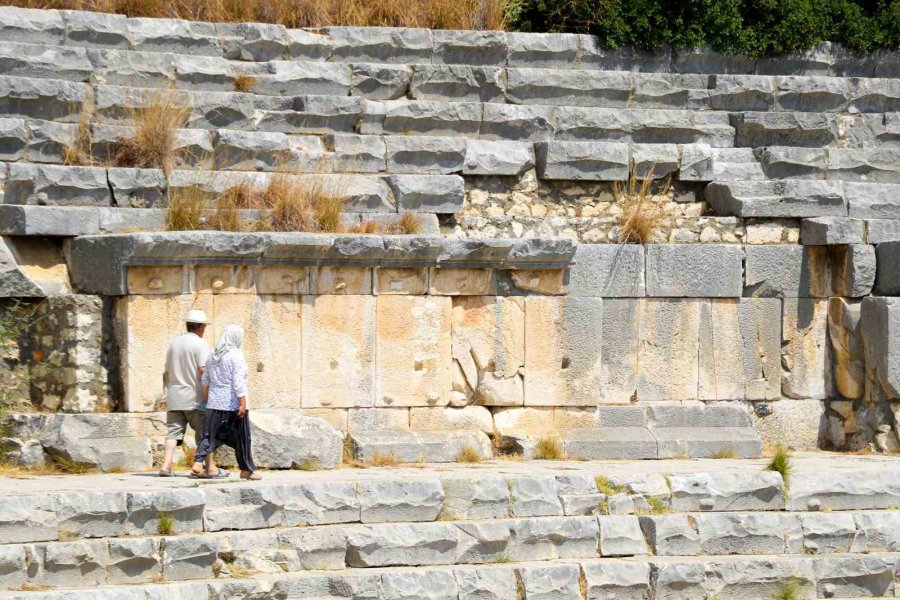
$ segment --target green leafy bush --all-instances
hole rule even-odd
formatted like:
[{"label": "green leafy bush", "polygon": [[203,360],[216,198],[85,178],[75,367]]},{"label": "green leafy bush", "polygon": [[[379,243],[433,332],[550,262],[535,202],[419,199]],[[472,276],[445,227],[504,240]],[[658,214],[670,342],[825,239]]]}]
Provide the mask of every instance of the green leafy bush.
[{"label": "green leafy bush", "polygon": [[653,51],[667,45],[677,49],[708,46],[720,51],[757,57],[807,50],[824,40],[837,42],[851,49],[867,52],[880,48],[900,49],[900,0],[537,0],[509,0],[505,14],[510,30],[594,33],[602,47],[610,49],[628,45]]}]

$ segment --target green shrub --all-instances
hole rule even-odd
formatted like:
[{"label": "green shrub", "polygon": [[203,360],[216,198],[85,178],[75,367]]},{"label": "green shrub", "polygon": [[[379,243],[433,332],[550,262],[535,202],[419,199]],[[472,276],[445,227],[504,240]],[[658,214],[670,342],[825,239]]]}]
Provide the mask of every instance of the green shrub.
[{"label": "green shrub", "polygon": [[900,49],[900,0],[687,0],[676,2],[669,0],[511,0],[506,8],[505,15],[510,28],[519,30],[588,33],[596,35],[601,46],[609,50],[627,45],[654,51],[667,45],[677,49],[708,46],[720,51],[758,57],[806,50],[825,40],[838,42],[849,48],[865,52],[880,48]]}]

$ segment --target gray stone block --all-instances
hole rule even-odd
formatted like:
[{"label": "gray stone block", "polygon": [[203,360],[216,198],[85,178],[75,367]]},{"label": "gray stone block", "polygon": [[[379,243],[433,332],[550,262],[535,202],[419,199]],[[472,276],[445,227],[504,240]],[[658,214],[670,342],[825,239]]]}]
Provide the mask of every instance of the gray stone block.
[{"label": "gray stone block", "polygon": [[[227,92],[234,91],[235,69],[231,62],[219,57],[199,56],[187,56],[175,55],[174,61],[176,84],[181,89],[200,91],[218,91]],[[263,94],[268,91],[259,91],[255,85],[253,90]]]},{"label": "gray stone block", "polygon": [[143,582],[155,582],[162,576],[161,569],[161,555],[160,550],[161,540],[149,538],[139,538],[135,539],[115,539],[109,541],[109,561],[107,569],[107,584],[131,584]]},{"label": "gray stone block", "polygon": [[303,95],[342,96],[349,95],[351,87],[351,71],[349,66],[338,63],[281,61],[270,61],[272,74],[258,76],[253,91],[259,94],[278,96]]},{"label": "gray stone block", "polygon": [[483,432],[475,430],[458,430],[460,431],[399,432],[395,431],[376,433],[353,433],[351,437],[355,447],[356,457],[363,461],[371,460],[376,451],[384,455],[392,455],[400,462],[419,462],[423,457],[426,462],[455,462],[462,449],[467,446],[480,450],[483,457],[491,456],[490,442]]},{"label": "gray stone block", "polygon": [[99,211],[93,208],[83,207],[53,207],[13,205],[0,205],[0,234],[23,236],[29,235],[44,236],[72,236],[96,234],[100,232],[99,221]]},{"label": "gray stone block", "polygon": [[900,546],[900,511],[859,511],[854,515],[859,536],[866,541],[866,549],[870,552],[896,552]]},{"label": "gray stone block", "polygon": [[631,149],[631,159],[637,178],[644,178],[651,176],[656,179],[665,177],[678,171],[680,163],[680,155],[678,146],[674,144],[632,144]]},{"label": "gray stone block", "polygon": [[537,477],[514,477],[509,480],[510,506],[510,515],[517,517],[558,516],[563,514],[562,508],[559,501],[557,484],[555,478],[551,476],[539,476]]},{"label": "gray stone block", "polygon": [[39,579],[42,585],[57,587],[61,586],[74,587],[93,587],[105,583],[106,577],[106,570],[109,558],[107,541],[103,540],[85,541],[63,542],[48,544],[43,547],[43,560],[42,569]]},{"label": "gray stone block", "polygon": [[675,511],[735,511],[780,510],[784,507],[783,484],[781,477],[778,473],[761,471],[757,472],[674,474],[668,476],[672,493],[671,508]]},{"label": "gray stone block", "polygon": [[94,65],[94,77],[98,80],[102,80],[107,84],[127,87],[168,88],[174,83],[175,74],[174,65],[174,55],[152,52],[135,52],[124,50],[101,50],[91,54]]},{"label": "gray stone block", "polygon": [[625,297],[643,297],[645,293],[644,248],[640,245],[606,244],[579,244],[574,257],[574,263],[571,269],[569,283],[569,295],[577,297],[581,296],[610,298]]},{"label": "gray stone block", "polygon": [[752,425],[750,417],[744,406],[722,402],[708,405],[699,404],[684,406],[676,405],[672,406],[657,404],[647,406],[647,415],[651,427],[658,428],[670,427],[727,428],[749,427]]},{"label": "gray stone block", "polygon": [[592,558],[598,556],[598,546],[599,530],[596,517],[591,516],[573,517],[518,519],[509,521],[510,539],[508,549],[508,557],[513,561],[539,561],[573,558]]},{"label": "gray stone block", "polygon": [[833,295],[856,298],[868,295],[872,290],[876,277],[876,250],[874,246],[859,244],[853,244],[829,248],[829,294]]},{"label": "gray stone block", "polygon": [[891,184],[900,183],[900,150],[893,148],[874,147],[876,148],[828,148],[828,163],[826,172],[829,179],[834,179],[872,183]]},{"label": "gray stone block", "polygon": [[560,500],[562,504],[564,513],[567,516],[595,515],[600,513],[600,504],[606,500],[605,494],[594,493],[589,495],[560,495]]},{"label": "gray stone block", "polygon": [[77,135],[77,125],[68,123],[58,123],[50,121],[28,121],[29,138],[26,151],[29,162],[55,163],[60,164],[66,162],[67,149],[73,146]]},{"label": "gray stone block", "polygon": [[176,54],[181,54],[211,56],[222,56],[215,34],[215,28],[214,24],[172,19],[131,18],[126,21],[131,50],[154,52],[170,52]]},{"label": "gray stone block", "polygon": [[815,578],[812,572],[812,564],[803,558],[781,557],[774,560],[766,557],[753,558],[735,557],[716,560],[704,560],[701,564],[706,576],[705,586],[722,598],[770,598],[783,594],[788,581],[793,580],[797,596],[801,598],[814,598],[816,593],[814,584]]},{"label": "gray stone block", "polygon": [[549,141],[537,143],[535,147],[538,176],[543,179],[578,180],[624,180],[628,178],[630,152],[628,144],[611,144],[604,142],[571,142]]},{"label": "gray stone block", "polygon": [[463,164],[462,173],[468,175],[501,175],[518,176],[533,168],[535,164],[534,150],[531,144],[525,142],[466,139],[465,158]]},{"label": "gray stone block", "polygon": [[0,39],[35,44],[62,44],[65,32],[65,24],[60,11],[18,8],[11,6],[2,6],[0,10]]},{"label": "gray stone block", "polygon": [[512,569],[496,566],[489,566],[485,567],[464,567],[454,569],[459,595],[459,600],[517,600],[516,591],[516,577]]},{"label": "gray stone block", "polygon": [[[482,105],[478,103],[395,100],[383,103],[384,113],[382,127],[383,133],[390,134],[415,135],[454,136],[476,135],[480,129],[482,114]],[[361,133],[381,133],[382,131],[361,131]],[[367,112],[373,103],[367,103]]]},{"label": "gray stone block", "polygon": [[746,75],[717,74],[711,78],[710,93],[710,106],[717,110],[744,111],[767,111],[773,109],[775,102],[775,91],[776,83],[775,78],[762,76]]},{"label": "gray stone block", "polygon": [[822,297],[826,296],[827,259],[823,247],[810,246],[780,245],[767,246],[759,245],[747,245],[745,249],[746,256],[745,295],[756,297]]},{"label": "gray stone block", "polygon": [[287,29],[287,40],[289,45],[288,52],[289,58],[295,59],[320,60],[327,60],[331,57],[332,51],[332,43],[329,35],[324,35],[319,32],[300,29]]},{"label": "gray stone block", "polygon": [[253,447],[254,458],[258,466],[265,468],[294,468],[306,461],[313,461],[319,468],[330,469],[336,468],[341,464],[343,443],[341,434],[322,419],[277,411],[263,411],[252,411],[250,418],[250,424],[254,442]]},{"label": "gray stone block", "polygon": [[785,553],[786,546],[785,541],[788,536],[802,537],[800,525],[795,517],[763,512],[759,513],[700,513],[689,516],[696,522],[700,538],[700,549],[703,554],[717,555],[744,554],[766,554],[779,555]]},{"label": "gray stone block", "polygon": [[900,219],[900,185],[846,182],[844,186],[850,217],[880,219]]},{"label": "gray stone block", "polygon": [[394,65],[359,63],[353,63],[351,67],[351,95],[364,97],[375,100],[392,100],[405,97],[409,89],[412,73],[411,68],[406,65]]},{"label": "gray stone block", "polygon": [[857,539],[856,523],[852,514],[844,513],[807,513],[798,515],[802,526],[804,551],[808,554],[825,554],[866,551],[864,539],[861,548],[855,547]]},{"label": "gray stone block", "polygon": [[[299,47],[301,40],[294,37],[289,38],[287,31],[284,26],[280,25],[264,23],[241,23],[237,24],[217,24],[217,33],[222,40],[223,53],[226,58],[237,60],[252,61],[269,61],[283,58],[288,51],[289,47],[293,49],[295,40]],[[223,31],[226,26],[229,31]]]},{"label": "gray stone block", "polygon": [[29,131],[26,127],[26,121],[19,119],[14,119],[0,118],[0,160],[7,161],[17,161],[24,157],[29,135]]},{"label": "gray stone block", "polygon": [[754,72],[756,67],[756,61],[748,56],[719,53],[707,47],[690,48],[677,51],[673,57],[672,67],[674,71],[685,73],[706,73],[719,74],[723,73],[736,74],[749,74]]},{"label": "gray stone block", "polygon": [[435,479],[404,481],[400,480],[390,481],[359,481],[357,491],[361,509],[361,522],[366,523],[374,523],[404,521],[433,521],[441,511],[444,499],[444,493],[440,481]]},{"label": "gray stone block", "polygon": [[695,427],[668,427],[651,429],[657,441],[659,458],[673,458],[683,456],[695,458],[713,458],[724,453],[733,453],[740,458],[755,458],[761,456],[762,446],[759,434],[751,427],[717,427],[713,428]]},{"label": "gray stone block", "polygon": [[505,478],[499,477],[482,477],[477,479],[459,478],[449,478],[441,480],[444,493],[444,504],[441,510],[441,516],[453,519],[494,519],[508,516],[509,510],[509,487]]},{"label": "gray stone block", "polygon": [[30,44],[22,44],[12,42],[4,44],[0,51],[0,70],[4,75],[21,77],[79,81],[86,81],[90,78],[93,71],[93,66],[85,48],[74,48],[62,46],[52,47]]},{"label": "gray stone block", "polygon": [[63,121],[76,121],[89,88],[86,84],[59,80],[36,79],[21,77],[0,76],[0,113],[7,117],[17,117]]},{"label": "gray stone block", "polygon": [[[247,107],[247,113],[243,112],[244,106],[230,108],[235,112],[235,119],[218,119],[209,123],[208,128],[227,127],[238,129],[253,129],[273,131],[281,131],[287,133],[354,133],[356,126],[363,114],[362,100],[357,97],[325,96],[303,96],[295,99],[295,105],[289,109],[268,111],[264,112],[258,122],[251,121],[252,107]],[[219,121],[228,120],[227,124]]]},{"label": "gray stone block", "polygon": [[346,172],[373,173],[384,171],[386,163],[386,151],[384,139],[380,136],[363,136],[344,134],[331,134],[324,137],[324,144],[328,151],[332,153],[335,172]]},{"label": "gray stone block", "polygon": [[35,165],[19,163],[9,164],[4,202],[10,204],[21,204],[67,206],[111,206],[112,200],[105,168],[89,167],[69,167],[52,165]]},{"label": "gray stone block", "polygon": [[112,190],[114,206],[122,207],[143,208],[158,207],[163,204],[167,196],[167,180],[164,172],[159,169],[111,168],[107,170],[108,187]]},{"label": "gray stone block", "polygon": [[412,572],[389,572],[384,574],[381,579],[381,587],[386,597],[398,600],[458,600],[459,594],[453,572],[449,569],[430,569],[426,571]]},{"label": "gray stone block", "polygon": [[551,107],[543,106],[531,106],[511,105],[495,103],[486,103],[483,107],[483,119],[480,126],[480,136],[489,139],[523,141],[542,141],[551,139],[554,135],[553,116]]},{"label": "gray stone block", "polygon": [[508,49],[507,64],[511,67],[550,68],[564,69],[575,68],[579,45],[579,36],[572,34],[560,34],[509,32],[506,36]]},{"label": "gray stone block", "polygon": [[561,107],[556,109],[556,138],[567,141],[582,140],[602,140],[657,144],[661,143],[680,144],[704,143],[716,147],[729,147],[733,145],[734,129],[729,123],[725,112],[648,109],[621,109],[582,107]]},{"label": "gray stone block", "polygon": [[408,136],[385,136],[387,167],[389,173],[399,173],[448,174],[459,172],[462,168],[466,150],[466,141],[461,139],[446,137]]},{"label": "gray stone block", "polygon": [[757,180],[765,179],[765,175],[751,148],[713,148],[706,144],[686,144],[681,147],[681,166],[677,178],[683,181],[720,181]]},{"label": "gray stone block", "polygon": [[[103,471],[109,471],[114,469],[141,470],[151,467],[150,438],[140,435],[124,436],[124,432],[132,431],[139,426],[142,416],[121,413],[117,414],[53,414],[41,434],[41,442],[46,452],[77,462],[94,466]],[[112,445],[107,442],[110,437],[116,439],[116,443]]]},{"label": "gray stone block", "polygon": [[60,535],[72,538],[116,537],[125,533],[126,529],[125,523],[128,511],[125,494],[106,492],[83,492],[57,495],[55,507],[59,524]]},{"label": "gray stone block", "polygon": [[824,179],[828,161],[826,157],[826,150],[822,148],[812,148],[781,146],[772,146],[756,150],[755,154],[760,163],[767,178],[772,179]]},{"label": "gray stone block", "polygon": [[657,442],[652,432],[645,427],[599,427],[597,428],[574,429],[564,432],[563,442],[566,455],[572,458],[595,460],[610,459],[650,459],[658,457]]},{"label": "gray stone block", "polygon": [[562,106],[592,106],[607,107],[614,106],[625,107],[632,95],[632,78],[631,73],[616,71],[566,70],[525,68],[509,68],[507,72],[507,95],[510,101],[516,104],[532,104]]},{"label": "gray stone block", "polygon": [[293,528],[278,533],[277,543],[279,547],[295,549],[303,570],[340,570],[346,567],[345,560],[347,541],[346,534],[338,529],[326,528]]},{"label": "gray stone block", "polygon": [[830,145],[837,141],[838,133],[836,117],[829,113],[803,112],[744,112],[732,115],[731,122],[735,129],[735,146],[745,147],[784,146],[819,147]]},{"label": "gray stone block", "polygon": [[900,327],[900,299],[896,298],[871,297],[863,299],[861,311],[861,328],[865,352],[867,379],[866,392],[868,397],[890,400],[900,400],[900,347],[897,343]]},{"label": "gray stone block", "polygon": [[508,52],[505,33],[497,31],[469,31],[435,30],[431,32],[434,42],[434,52],[430,63],[439,64],[488,65],[505,66]]},{"label": "gray stone block", "polygon": [[895,241],[900,241],[900,220],[886,219],[865,219],[867,233],[866,238],[866,242],[872,244],[880,244],[884,242]]},{"label": "gray stone block", "polygon": [[513,521],[505,520],[494,521],[457,523],[457,527],[460,537],[460,547],[456,563],[485,563],[498,562],[508,549],[511,535],[510,529]]},{"label": "gray stone block", "polygon": [[217,559],[220,543],[220,538],[208,535],[206,536],[180,536],[168,537],[163,540],[162,547],[163,560],[162,569],[163,576],[168,580],[173,581],[196,579],[208,579],[214,576],[213,565]]},{"label": "gray stone block", "polygon": [[581,67],[586,69],[609,70],[623,70],[637,72],[670,72],[672,65],[672,56],[670,47],[664,47],[654,52],[627,46],[609,50],[603,47],[602,39],[594,35],[583,34],[577,36],[579,40],[579,59]]},{"label": "gray stone block", "polygon": [[627,556],[648,554],[647,543],[642,532],[637,516],[625,515],[597,516],[600,533],[600,552],[604,557],[613,556]]},{"label": "gray stone block", "polygon": [[860,219],[840,217],[820,217],[816,218],[803,219],[801,226],[801,242],[805,245],[824,245],[861,244],[865,242],[866,232],[866,222]]},{"label": "gray stone block", "polygon": [[651,573],[650,565],[645,562],[599,560],[595,562],[580,562],[587,590],[587,598],[611,598],[617,600],[643,600],[652,594],[650,581]]},{"label": "gray stone block", "polygon": [[445,213],[455,213],[462,210],[464,197],[464,181],[460,176],[420,175],[393,175],[386,178],[395,198],[397,207],[401,211]]},{"label": "gray stone block", "polygon": [[776,93],[776,99],[777,107],[784,111],[825,112],[839,111],[845,108],[851,93],[849,80],[844,78],[805,76],[787,76],[779,78]]},{"label": "gray stone block", "polygon": [[888,595],[892,586],[896,561],[887,557],[841,557],[837,557],[824,557],[813,562],[816,584],[816,594],[822,597],[876,597]]},{"label": "gray stone block", "polygon": [[54,497],[46,495],[26,495],[16,496],[10,495],[0,498],[0,506],[2,510],[0,514],[0,540],[4,544],[20,544],[25,543],[58,540],[59,526]]},{"label": "gray stone block", "polygon": [[357,496],[356,486],[351,482],[335,482],[321,481],[292,486],[279,491],[281,498],[279,504],[282,508],[285,526],[292,527],[299,526],[357,522],[360,520],[360,503]]},{"label": "gray stone block", "polygon": [[696,522],[688,515],[678,514],[680,515],[648,515],[639,517],[640,526],[653,553],[658,556],[695,556],[701,553],[700,535],[697,530]]},{"label": "gray stone block", "polygon": [[655,244],[647,246],[647,296],[674,297],[740,297],[742,293],[742,248],[738,246],[722,245]]},{"label": "gray stone block", "polygon": [[896,242],[887,242],[879,244],[876,248],[877,268],[874,291],[876,295],[883,296],[891,296],[900,295],[900,241]]},{"label": "gray stone block", "polygon": [[329,27],[324,30],[330,38],[332,49],[332,60],[346,62],[358,62],[404,64],[430,63],[433,49],[431,33],[425,29],[377,27]]},{"label": "gray stone block", "polygon": [[455,525],[448,523],[425,523],[405,524],[392,523],[388,524],[355,526],[347,528],[347,547],[346,564],[350,567],[378,567],[398,565],[409,566],[454,564],[457,556],[460,532]]},{"label": "gray stone block", "polygon": [[582,598],[580,590],[580,568],[576,565],[559,564],[555,565],[541,565],[516,567],[515,571],[524,591],[525,597],[531,600],[578,600]]},{"label": "gray stone block", "polygon": [[415,65],[409,89],[411,98],[419,100],[481,102],[504,102],[506,84],[503,69],[492,67],[482,67],[463,65]]},{"label": "gray stone block", "polygon": [[662,73],[632,73],[633,85],[632,95],[629,101],[628,106],[644,108],[695,110],[709,108],[710,97],[709,84],[709,77],[704,75],[689,75]]},{"label": "gray stone block", "polygon": [[708,185],[704,193],[705,198],[719,215],[728,216],[757,217],[800,217],[847,216],[847,208],[844,195],[844,188],[840,182],[801,180],[780,180],[776,181],[745,181],[713,182]]},{"label": "gray stone block", "polygon": [[155,535],[159,534],[161,514],[168,515],[172,521],[172,532],[175,534],[204,531],[203,517],[208,498],[200,489],[174,489],[167,490],[129,492],[127,496],[128,516],[125,524],[127,535]]}]

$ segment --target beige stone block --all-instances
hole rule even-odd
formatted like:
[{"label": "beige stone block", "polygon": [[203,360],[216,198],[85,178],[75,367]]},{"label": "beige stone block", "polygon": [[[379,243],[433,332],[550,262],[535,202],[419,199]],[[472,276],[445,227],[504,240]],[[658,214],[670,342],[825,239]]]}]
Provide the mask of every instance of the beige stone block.
[{"label": "beige stone block", "polygon": [[257,294],[286,294],[305,295],[310,293],[310,269],[306,267],[278,266],[261,266],[256,268],[254,276],[256,283]]},{"label": "beige stone block", "polygon": [[400,268],[375,268],[374,293],[380,295],[425,295],[428,290],[428,268],[420,268],[404,269]]},{"label": "beige stone block", "polygon": [[325,295],[304,297],[302,313],[303,321],[302,365],[303,383],[303,408],[331,407],[336,408],[367,407],[373,406],[375,395],[375,298],[371,296],[346,296]]},{"label": "beige stone block", "polygon": [[603,300],[601,359],[601,382],[604,402],[618,404],[629,403],[637,390],[638,380],[638,353],[644,304],[643,300],[628,298],[612,298]]},{"label": "beige stone block", "polygon": [[410,429],[410,417],[408,408],[359,408],[349,409],[348,422],[348,432],[353,433],[361,433],[379,431],[406,431]]},{"label": "beige stone block", "polygon": [[378,387],[377,406],[442,406],[448,404],[451,387],[451,299],[447,297],[429,296],[377,296],[377,375]]},{"label": "beige stone block", "polygon": [[554,409],[553,416],[554,429],[561,431],[571,429],[593,428],[598,426],[597,409],[593,407],[560,407]]},{"label": "beige stone block", "polygon": [[557,406],[597,405],[603,402],[601,368],[602,324],[602,300],[598,298],[579,298],[526,296],[525,311],[525,405]]},{"label": "beige stone block", "polygon": [[549,295],[561,295],[567,293],[568,288],[567,271],[563,269],[553,269],[549,270],[513,270],[507,271],[514,286],[521,290],[538,294]]},{"label": "beige stone block", "polygon": [[[185,317],[190,309],[204,310],[208,316],[213,314],[212,297],[187,295],[132,295],[120,299],[117,311],[123,333],[120,339],[125,401],[125,411],[130,412],[147,412],[165,409],[165,395],[163,377],[168,346],[173,339],[185,331]],[[206,339],[212,347],[214,342],[212,327],[207,327]]]},{"label": "beige stone block", "polygon": [[862,398],[865,390],[865,351],[860,328],[861,304],[844,298],[829,298],[828,313],[828,332],[831,344],[835,382],[839,393],[843,398],[852,399]]},{"label": "beige stone block", "polygon": [[800,451],[810,451],[819,449],[824,439],[826,416],[826,410],[823,402],[819,400],[799,400],[788,399],[770,402],[771,413],[759,418],[752,410],[750,413],[753,425],[762,439],[764,452],[769,452],[779,447]]},{"label": "beige stone block", "polygon": [[313,285],[315,294],[324,295],[371,295],[373,290],[372,279],[372,269],[364,267],[342,266],[328,266],[316,268]]},{"label": "beige stone block", "polygon": [[801,399],[824,399],[830,397],[831,387],[831,373],[827,332],[828,300],[812,298],[783,298],[782,392],[785,397]]},{"label": "beige stone block", "polygon": [[699,301],[688,299],[653,299],[643,299],[643,315],[641,319],[641,332],[638,355],[638,376],[637,399],[641,401],[674,400],[687,400],[696,398],[698,387],[699,321]]},{"label": "beige stone block", "polygon": [[453,298],[452,350],[454,362],[454,375],[462,375],[454,378],[454,390],[466,393],[470,402],[487,405],[504,406],[522,405],[524,401],[524,384],[522,377],[525,361],[525,299],[516,297],[476,296],[465,296]]},{"label": "beige stone block", "polygon": [[326,421],[329,425],[345,434],[348,430],[349,409],[317,408],[302,409],[302,415],[310,417],[320,418]]},{"label": "beige stone block", "polygon": [[429,294],[450,296],[465,295],[495,295],[497,291],[495,272],[490,269],[444,268],[430,268]]},{"label": "beige stone block", "polygon": [[130,266],[127,271],[127,286],[129,294],[136,295],[169,295],[180,294],[187,291],[185,269],[181,266]]},{"label": "beige stone block", "polygon": [[477,429],[489,434],[494,431],[493,419],[490,410],[485,407],[473,405],[459,408],[443,407],[415,407],[410,409],[410,428],[415,431],[444,431],[448,430]]},{"label": "beige stone block", "polygon": [[254,271],[251,267],[244,265],[196,265],[194,269],[194,291],[201,294],[249,294],[256,293],[254,277]]},{"label": "beige stone block", "polygon": [[497,432],[504,434],[516,432],[526,432],[539,435],[551,433],[555,431],[553,407],[511,407],[495,409],[493,413],[494,424]]},{"label": "beige stone block", "polygon": [[302,371],[300,367],[302,332],[301,305],[300,297],[292,295],[271,295],[229,294],[214,295],[213,302],[214,340],[218,339],[227,324],[236,324],[245,329],[242,351],[248,363],[249,406],[253,408],[299,408],[301,404]]}]

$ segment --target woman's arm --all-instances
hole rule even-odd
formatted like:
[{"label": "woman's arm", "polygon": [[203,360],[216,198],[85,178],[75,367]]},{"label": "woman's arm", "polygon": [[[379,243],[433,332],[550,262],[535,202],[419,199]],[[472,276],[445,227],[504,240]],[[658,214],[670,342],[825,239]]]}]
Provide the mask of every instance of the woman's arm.
[{"label": "woman's arm", "polygon": [[246,360],[241,356],[235,360],[232,383],[232,389],[239,402],[238,416],[242,419],[245,415],[247,410],[246,406],[247,402],[248,388],[248,370]]}]

